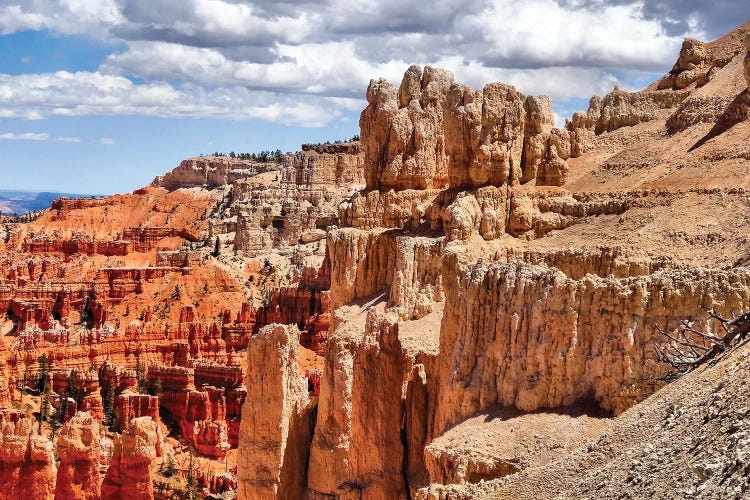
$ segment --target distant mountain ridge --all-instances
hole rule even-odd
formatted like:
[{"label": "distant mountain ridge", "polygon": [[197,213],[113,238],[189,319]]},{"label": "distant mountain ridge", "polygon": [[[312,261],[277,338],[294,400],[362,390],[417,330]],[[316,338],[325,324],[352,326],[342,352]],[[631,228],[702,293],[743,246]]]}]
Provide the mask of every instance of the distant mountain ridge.
[{"label": "distant mountain ridge", "polygon": [[29,212],[33,212],[47,208],[56,199],[63,197],[67,197],[71,198],[78,197],[95,197],[99,195],[88,195],[41,191],[43,192],[23,191],[0,190],[0,212],[5,215],[22,214]]}]

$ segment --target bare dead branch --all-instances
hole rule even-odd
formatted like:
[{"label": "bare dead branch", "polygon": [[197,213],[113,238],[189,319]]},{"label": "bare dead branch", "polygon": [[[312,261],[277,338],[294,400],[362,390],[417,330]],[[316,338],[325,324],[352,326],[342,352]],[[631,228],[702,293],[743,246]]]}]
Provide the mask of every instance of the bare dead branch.
[{"label": "bare dead branch", "polygon": [[730,319],[721,316],[716,311],[710,310],[707,315],[719,323],[724,331],[724,335],[719,337],[692,327],[692,322],[683,319],[680,327],[676,333],[671,333],[657,325],[654,327],[665,340],[661,344],[654,346],[654,357],[657,362],[667,365],[669,369],[661,379],[668,382],[672,381],[702,365],[721,356],[726,352],[740,344],[750,340],[750,311]]}]

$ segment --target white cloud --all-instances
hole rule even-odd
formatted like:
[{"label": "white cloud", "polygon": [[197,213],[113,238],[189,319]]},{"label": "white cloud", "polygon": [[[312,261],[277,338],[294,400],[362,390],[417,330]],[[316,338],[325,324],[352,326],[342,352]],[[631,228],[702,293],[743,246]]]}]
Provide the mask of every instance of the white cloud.
[{"label": "white cloud", "polygon": [[4,133],[0,135],[0,139],[5,140],[22,140],[41,141],[45,141],[50,140],[49,134],[45,133],[22,133],[18,134],[14,133]]},{"label": "white cloud", "polygon": [[75,143],[81,143],[83,142],[81,138],[79,137],[57,137],[53,140],[60,142]]},{"label": "white cloud", "polygon": [[138,42],[130,44],[128,51],[109,56],[101,66],[101,72],[113,75],[132,75],[147,79],[175,79],[208,87],[235,85],[261,90],[273,89],[281,91],[338,96],[362,96],[370,78],[380,75],[396,76],[402,74],[408,65],[404,61],[396,60],[381,64],[368,62],[358,57],[353,42],[333,42],[292,45],[280,45],[273,49],[277,59],[268,64],[230,60],[218,50],[161,42]]},{"label": "white cloud", "polygon": [[0,135],[0,140],[17,140],[40,141],[51,141],[73,143],[81,143],[82,139],[79,137],[69,137],[61,136],[55,137],[51,136],[47,133],[4,133]]},{"label": "white cloud", "polygon": [[[511,0],[492,0],[485,8],[460,20],[463,33],[477,33],[479,38],[471,43],[478,49],[486,49],[473,53],[494,65],[509,67],[571,66],[594,67],[608,66],[622,68],[655,70],[672,64],[682,40],[682,36],[668,36],[659,21],[643,19],[639,4],[619,5],[603,5],[588,9],[572,6],[564,6],[553,0],[534,0],[526,2]],[[702,33],[689,33],[696,36]]]},{"label": "white cloud", "polygon": [[343,110],[351,109],[350,100],[252,90],[237,86],[208,89],[190,84],[176,86],[163,82],[137,84],[127,78],[93,72],[59,72],[33,75],[0,75],[0,108],[6,118],[25,118],[30,115],[43,117],[56,116],[111,115],[139,115],[169,117],[208,117],[239,120],[259,119],[291,125],[323,126],[341,118]]},{"label": "white cloud", "polygon": [[115,0],[30,0],[25,2],[18,2],[0,7],[0,34],[8,34],[24,30],[31,30],[48,29],[65,34],[84,34],[104,37],[111,27],[126,21],[122,16]]},{"label": "white cloud", "polygon": [[[370,78],[384,77],[397,85],[409,63],[401,58],[384,63],[372,63],[361,58],[352,43],[346,42],[278,46],[275,51],[279,57],[277,62],[263,64],[235,61],[226,58],[219,50],[193,47],[161,42],[139,42],[126,51],[109,57],[102,66],[102,71],[110,75],[133,75],[145,79],[175,79],[208,88],[214,86],[240,86],[257,90],[274,89],[281,91],[341,97],[356,97],[360,110],[364,105],[363,95]],[[616,85],[626,86],[609,71],[599,68],[562,67],[556,66],[532,69],[496,68],[458,56],[447,56],[423,61],[428,65],[446,68],[454,72],[457,81],[480,88],[488,82],[503,81],[515,85],[526,94],[546,94],[557,100],[608,92]]]},{"label": "white cloud", "polygon": [[114,139],[107,137],[102,137],[99,139],[99,143],[103,145],[112,145],[116,144],[116,141]]}]

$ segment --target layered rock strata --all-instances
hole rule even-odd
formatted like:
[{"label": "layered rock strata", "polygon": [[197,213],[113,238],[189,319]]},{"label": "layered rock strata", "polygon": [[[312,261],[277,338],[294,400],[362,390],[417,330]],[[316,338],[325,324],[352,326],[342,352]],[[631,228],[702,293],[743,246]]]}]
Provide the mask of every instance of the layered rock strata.
[{"label": "layered rock strata", "polygon": [[265,172],[278,170],[278,164],[271,162],[264,163],[225,157],[210,157],[192,158],[181,162],[179,166],[168,173],[157,177],[152,181],[151,186],[163,187],[170,190],[181,188],[199,187],[214,188],[230,185],[235,181]]},{"label": "layered rock strata", "polygon": [[381,316],[372,311],[367,316],[365,327],[364,336],[354,329],[340,327],[329,339],[328,350],[316,427],[311,449],[308,483],[313,498],[345,498],[349,496],[364,498],[404,498],[408,487],[405,480],[403,458],[406,452],[401,429],[404,421],[404,397],[405,378],[410,371],[411,359],[405,354],[399,339],[399,329],[393,317]]},{"label": "layered rock strata", "polygon": [[258,255],[273,248],[320,242],[324,239],[326,227],[337,224],[337,205],[364,184],[363,155],[357,146],[329,152],[324,148],[319,152],[313,149],[286,155],[278,173],[267,179],[262,179],[258,176],[235,182],[233,186],[233,199],[228,222],[223,229],[234,233],[233,245],[235,250],[251,255]]}]

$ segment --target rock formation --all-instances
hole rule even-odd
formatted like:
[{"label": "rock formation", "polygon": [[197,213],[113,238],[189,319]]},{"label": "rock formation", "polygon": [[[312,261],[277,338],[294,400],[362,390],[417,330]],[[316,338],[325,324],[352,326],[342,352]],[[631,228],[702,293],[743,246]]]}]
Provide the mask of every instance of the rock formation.
[{"label": "rock formation", "polygon": [[363,334],[353,329],[340,328],[329,339],[329,343],[315,434],[311,449],[307,483],[314,494],[345,497],[351,495],[367,498],[404,498],[407,490],[403,468],[404,444],[402,440],[402,425],[404,417],[403,391],[410,364],[399,340],[399,331],[393,317],[381,317],[371,310]]},{"label": "rock formation", "polygon": [[489,84],[480,92],[454,82],[451,72],[437,68],[412,66],[407,71],[398,89],[384,80],[372,80],[367,90],[368,105],[360,119],[368,188],[382,190],[465,188],[492,185],[516,184],[533,179],[547,152],[547,141],[552,128],[552,107],[548,97],[524,97],[512,86],[497,83]]},{"label": "rock formation", "polygon": [[154,499],[153,474],[151,468],[152,461],[161,454],[161,432],[155,421],[149,417],[139,417],[131,421],[127,429],[114,439],[114,450],[110,465],[104,478],[101,490],[102,498],[133,498]]},{"label": "rock formation", "polygon": [[215,188],[230,185],[238,180],[265,172],[278,170],[278,165],[272,162],[255,162],[225,157],[201,157],[182,161],[179,166],[166,174],[155,178],[151,185],[165,188],[169,190],[194,187]]},{"label": "rock formation", "polygon": [[750,88],[750,31],[745,35],[744,42],[745,47],[746,51],[746,54],[743,60],[744,75],[748,88]]},{"label": "rock formation", "polygon": [[294,154],[287,154],[278,172],[265,176],[261,175],[240,180],[233,184],[233,202],[225,223],[215,225],[215,232],[234,232],[233,249],[254,256],[278,247],[311,244],[321,241],[325,236],[325,228],[337,223],[337,205],[364,185],[363,155],[355,145],[323,148],[308,145],[308,149]]},{"label": "rock formation", "polygon": [[294,327],[278,325],[268,325],[250,340],[248,348],[248,373],[245,383],[250,390],[243,409],[238,460],[238,495],[242,498],[272,499],[279,498],[302,498],[306,489],[306,470],[312,430],[315,401],[308,392],[308,381],[299,370],[299,331]]},{"label": "rock formation", "polygon": [[53,454],[54,448],[52,443],[45,437],[36,434],[37,426],[35,420],[30,418],[12,418],[7,421],[4,416],[0,421],[0,471],[2,488],[0,492],[0,498],[9,499],[31,498],[36,499],[53,499],[55,495],[55,485],[56,467]]},{"label": "rock formation", "polygon": [[78,412],[72,419],[63,426],[57,439],[57,454],[60,458],[55,489],[55,499],[83,499],[90,500],[99,499],[101,494],[100,489],[99,464],[101,452],[99,443],[100,437],[100,429],[99,422],[89,412]]}]

